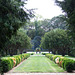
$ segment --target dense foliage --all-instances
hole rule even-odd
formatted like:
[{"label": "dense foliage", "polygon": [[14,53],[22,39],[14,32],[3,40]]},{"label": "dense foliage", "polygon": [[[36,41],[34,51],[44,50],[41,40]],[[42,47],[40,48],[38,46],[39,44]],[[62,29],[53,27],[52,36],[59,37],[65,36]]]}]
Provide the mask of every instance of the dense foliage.
[{"label": "dense foliage", "polygon": [[68,24],[69,32],[72,36],[74,41],[75,41],[75,0],[66,0],[58,1],[60,0],[55,0],[57,5],[61,7],[64,12],[66,13],[67,19]]},{"label": "dense foliage", "polygon": [[44,36],[45,32],[47,32],[53,29],[59,28],[62,29],[66,30],[67,28],[66,23],[67,25],[66,18],[64,15],[60,15],[55,17],[54,17],[51,19],[35,20],[37,21],[29,22],[27,23],[25,27],[24,25],[24,29],[27,30],[27,34],[30,38],[31,37],[32,40],[35,36],[40,36],[40,37]]},{"label": "dense foliage", "polygon": [[40,36],[40,37],[44,36],[45,32],[46,31],[42,28],[41,27],[40,22],[42,21],[33,21],[35,22],[31,22],[27,23],[27,25],[28,27],[24,29],[29,29],[27,31],[27,35],[32,39],[34,39],[35,36]]},{"label": "dense foliage", "polygon": [[2,69],[1,73],[2,71],[3,73],[8,71],[12,69],[12,68],[16,66],[21,62],[26,59],[31,55],[29,54],[26,53],[26,54],[15,55],[11,57],[3,57],[1,58],[1,62],[2,66],[1,64]]},{"label": "dense foliage", "polygon": [[40,22],[41,27],[46,31],[48,32],[49,31],[53,29],[59,28],[62,29],[66,30],[67,28],[66,23],[67,25],[66,17],[64,15],[61,15],[54,17],[51,19],[45,19]]},{"label": "dense foliage", "polygon": [[25,49],[30,49],[32,45],[31,44],[30,42],[31,40],[26,34],[24,31],[26,30],[20,29],[17,31],[17,35],[16,36],[12,36],[12,39],[11,37],[10,41],[7,42],[5,47],[6,53],[11,55],[23,53]]},{"label": "dense foliage", "polygon": [[41,41],[41,37],[39,36],[38,36],[34,37],[34,39],[32,41],[34,51],[38,46],[39,48]]},{"label": "dense foliage", "polygon": [[67,58],[63,57],[59,55],[49,54],[44,55],[49,58],[49,59],[53,61],[61,67],[66,71],[69,72],[73,72],[71,71],[75,70],[75,60],[74,60]]},{"label": "dense foliage", "polygon": [[49,50],[49,53],[51,51],[55,54],[61,54],[62,55],[69,54],[71,49],[72,41],[69,36],[68,36],[66,31],[61,29],[56,29],[54,30],[49,31],[51,32],[46,33],[42,39],[41,43],[41,47],[42,47]]},{"label": "dense foliage", "polygon": [[25,24],[27,20],[29,20],[32,15],[31,14],[31,10],[27,10],[25,7],[24,9],[24,5],[27,3],[24,3],[28,0],[24,0],[24,2],[20,0],[0,0],[0,55],[4,52],[3,49],[4,46],[6,42],[10,39],[12,35],[16,34],[16,32],[19,28]]}]

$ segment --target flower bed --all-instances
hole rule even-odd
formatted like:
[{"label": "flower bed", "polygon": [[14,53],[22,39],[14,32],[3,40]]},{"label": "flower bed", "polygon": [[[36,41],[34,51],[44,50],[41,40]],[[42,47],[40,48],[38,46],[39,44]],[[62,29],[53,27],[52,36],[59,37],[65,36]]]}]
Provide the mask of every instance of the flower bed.
[{"label": "flower bed", "polygon": [[11,57],[2,57],[1,59],[1,63],[2,71],[3,73],[8,71],[12,69],[12,68],[16,66],[21,62],[26,59],[31,55],[27,53],[25,54],[15,55]]},{"label": "flower bed", "polygon": [[49,58],[51,60],[52,60],[61,67],[68,72],[73,72],[71,71],[75,70],[75,60],[74,60],[60,56],[61,55],[48,54],[44,55]]}]

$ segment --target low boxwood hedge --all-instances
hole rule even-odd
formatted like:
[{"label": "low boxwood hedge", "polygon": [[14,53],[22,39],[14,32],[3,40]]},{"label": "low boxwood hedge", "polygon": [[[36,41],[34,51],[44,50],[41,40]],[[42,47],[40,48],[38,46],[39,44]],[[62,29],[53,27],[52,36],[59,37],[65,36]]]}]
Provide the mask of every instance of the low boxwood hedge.
[{"label": "low boxwood hedge", "polygon": [[57,55],[49,54],[44,55],[49,58],[49,59],[54,61],[55,63],[56,58],[59,58],[59,62],[58,65],[62,67],[62,68],[68,72],[73,72],[71,71],[75,70],[75,60],[74,60],[64,57]]},{"label": "low boxwood hedge", "polygon": [[2,71],[0,72],[4,72],[3,73],[8,71],[12,69],[12,68],[16,66],[22,61],[25,59],[26,59],[31,55],[27,53],[25,54],[15,55],[11,57],[2,57],[1,59],[1,63]]}]

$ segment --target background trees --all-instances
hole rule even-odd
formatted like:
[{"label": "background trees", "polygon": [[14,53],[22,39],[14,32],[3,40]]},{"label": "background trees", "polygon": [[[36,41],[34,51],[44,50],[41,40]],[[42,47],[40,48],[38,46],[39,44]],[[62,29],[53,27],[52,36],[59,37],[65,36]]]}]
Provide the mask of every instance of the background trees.
[{"label": "background trees", "polygon": [[[51,19],[49,19],[39,20],[27,23],[25,27],[24,25],[24,29],[27,30],[27,34],[30,38],[31,37],[32,40],[35,36],[40,36],[40,37],[44,36],[44,33],[50,31],[50,30],[58,28],[66,30],[67,28],[66,23],[67,25],[66,18],[64,15],[60,15],[55,17],[54,17]],[[40,34],[40,32],[41,32],[41,33]]]},{"label": "background trees", "polygon": [[[27,9],[23,7],[25,3],[23,1],[19,0],[0,0],[0,55],[4,53],[4,52],[3,48],[6,42],[10,39],[11,39],[11,36],[15,34],[16,34],[17,30],[26,23],[27,20],[30,19],[31,15],[32,17],[31,13],[32,15],[31,10],[27,10]],[[25,1],[26,3],[26,0]]]},{"label": "background trees", "polygon": [[55,53],[60,54],[64,56],[66,54],[70,53],[71,48],[72,44],[72,41],[70,37],[68,36],[66,31],[61,29],[54,29],[56,30],[51,30],[51,31],[45,34],[41,42],[41,47],[45,48],[49,50],[49,52],[52,51],[52,53],[57,54]]},{"label": "background trees", "polygon": [[65,29],[63,30],[67,29],[66,23],[67,25],[66,17],[64,15],[60,15],[55,17],[54,17],[51,19],[45,19],[40,22],[41,27],[46,31],[48,32],[49,31],[53,29],[60,28],[61,29]]},{"label": "background trees", "polygon": [[35,36],[33,40],[32,39],[33,48],[34,50],[39,47],[40,47],[41,41],[41,37],[39,36]]},{"label": "background trees", "polygon": [[17,32],[17,35],[16,36],[12,36],[12,39],[11,37],[10,41],[7,42],[5,48],[3,49],[5,49],[7,54],[11,55],[18,54],[22,53],[26,51],[25,49],[30,49],[32,45],[31,45],[30,41],[32,40],[26,35],[26,33],[23,29],[19,29]]}]

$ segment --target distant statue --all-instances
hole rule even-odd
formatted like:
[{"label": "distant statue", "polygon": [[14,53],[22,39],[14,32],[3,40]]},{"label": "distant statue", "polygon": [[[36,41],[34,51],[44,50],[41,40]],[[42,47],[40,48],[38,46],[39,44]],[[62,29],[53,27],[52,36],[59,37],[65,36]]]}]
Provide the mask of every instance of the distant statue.
[{"label": "distant statue", "polygon": [[36,48],[36,55],[38,51],[40,54],[41,52],[40,48]]}]

